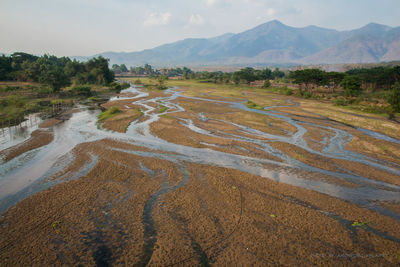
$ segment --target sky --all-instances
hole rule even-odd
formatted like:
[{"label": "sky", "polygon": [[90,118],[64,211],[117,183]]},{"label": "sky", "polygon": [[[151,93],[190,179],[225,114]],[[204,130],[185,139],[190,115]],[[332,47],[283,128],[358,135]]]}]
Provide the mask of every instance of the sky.
[{"label": "sky", "polygon": [[371,22],[383,24],[395,27],[400,26],[400,0],[229,0],[38,0],[0,0],[0,53],[11,53],[19,51],[41,55],[45,53],[60,56],[89,56],[108,51],[120,51],[131,52],[150,48],[188,38],[206,38],[221,35],[228,32],[238,33],[274,19],[280,20],[284,24],[295,27],[303,27],[311,25],[340,30],[349,30],[361,27]]}]

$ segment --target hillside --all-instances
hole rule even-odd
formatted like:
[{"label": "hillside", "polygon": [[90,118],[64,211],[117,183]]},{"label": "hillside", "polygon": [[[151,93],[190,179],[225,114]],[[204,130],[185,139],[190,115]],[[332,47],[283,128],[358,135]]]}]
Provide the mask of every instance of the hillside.
[{"label": "hillside", "polygon": [[340,31],[313,26],[299,28],[288,26],[278,21],[274,20],[237,34],[228,33],[214,38],[191,38],[149,49],[137,52],[107,52],[99,54],[110,59],[110,64],[125,64],[129,66],[135,66],[147,63],[157,66],[185,65],[229,65],[252,64],[331,64],[354,63],[372,63],[384,61],[400,60],[400,27],[394,28],[388,26],[372,23],[361,28],[349,31]]}]

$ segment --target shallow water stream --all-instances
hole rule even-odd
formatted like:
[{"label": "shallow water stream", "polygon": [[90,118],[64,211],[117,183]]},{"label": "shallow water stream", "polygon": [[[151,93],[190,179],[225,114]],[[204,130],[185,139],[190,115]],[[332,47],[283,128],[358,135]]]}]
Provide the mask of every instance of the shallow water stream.
[{"label": "shallow water stream", "polygon": [[[271,107],[261,110],[250,109],[242,102],[226,100],[222,101],[184,96],[175,88],[167,90],[168,95],[151,99],[143,98],[149,95],[140,88],[134,86],[123,91],[122,96],[111,100],[131,99],[135,104],[143,107],[145,120],[132,122],[125,133],[119,133],[97,128],[97,116],[100,112],[83,107],[78,112],[73,113],[70,119],[54,127],[54,139],[50,144],[23,154],[6,163],[0,164],[0,213],[20,200],[54,184],[41,182],[72,162],[71,151],[77,144],[109,138],[117,139],[134,145],[165,152],[169,154],[112,148],[117,151],[148,157],[176,162],[188,162],[232,168],[261,176],[266,178],[319,192],[363,206],[400,220],[399,215],[378,205],[374,201],[400,201],[400,187],[386,182],[373,180],[357,175],[346,169],[340,172],[329,171],[310,166],[272,147],[269,143],[277,141],[295,145],[315,155],[365,164],[392,174],[400,176],[400,165],[375,159],[346,149],[345,145],[352,140],[353,135],[345,130],[329,126],[295,120],[285,113],[273,111]],[[232,108],[263,114],[287,122],[297,130],[287,136],[265,133],[247,126],[235,124],[227,121],[222,122],[239,127],[246,137],[222,132],[214,133],[201,128],[189,119],[181,119],[180,124],[197,133],[221,138],[221,136],[231,139],[248,142],[258,145],[264,151],[278,158],[281,162],[265,159],[256,158],[221,152],[205,148],[197,148],[170,143],[151,134],[150,129],[150,124],[157,121],[163,115],[174,116],[174,113],[184,111],[183,107],[172,101],[179,97],[227,104]],[[303,125],[308,125],[331,131],[335,135],[325,138],[322,151],[317,151],[309,147],[304,138],[307,130]],[[357,184],[357,187],[348,187],[317,180],[311,180],[296,174],[299,169],[331,176]],[[27,134],[24,138],[16,139],[9,136],[1,140],[1,150],[26,140]],[[400,140],[367,130],[358,129],[370,136],[398,144]],[[161,103],[169,109],[163,113],[156,113],[150,104],[156,104]],[[88,172],[97,159],[93,158],[93,162],[80,171],[76,178]],[[202,113],[198,113],[199,120],[207,122],[208,118]],[[256,136],[269,139],[265,142],[248,136]],[[262,164],[267,164],[277,166],[272,170],[268,169]],[[160,194],[175,189],[166,186]],[[36,128],[32,127],[26,131],[28,135]],[[123,95],[124,93],[137,94],[133,97]],[[148,203],[149,209],[153,203]],[[290,101],[287,105],[294,105]]]}]

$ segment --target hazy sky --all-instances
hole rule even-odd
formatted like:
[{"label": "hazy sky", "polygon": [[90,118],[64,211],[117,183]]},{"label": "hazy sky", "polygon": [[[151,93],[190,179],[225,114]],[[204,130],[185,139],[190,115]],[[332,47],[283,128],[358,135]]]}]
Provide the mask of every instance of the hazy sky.
[{"label": "hazy sky", "polygon": [[107,51],[136,51],[187,38],[198,37],[212,37],[228,32],[237,33],[273,19],[277,19],[288,25],[298,27],[313,25],[341,30],[347,30],[361,27],[370,22],[375,22],[392,26],[400,26],[400,0],[208,0],[69,0],[0,0],[0,53],[11,53],[17,51],[39,54],[47,53],[59,56],[72,56],[77,55],[88,56]]}]

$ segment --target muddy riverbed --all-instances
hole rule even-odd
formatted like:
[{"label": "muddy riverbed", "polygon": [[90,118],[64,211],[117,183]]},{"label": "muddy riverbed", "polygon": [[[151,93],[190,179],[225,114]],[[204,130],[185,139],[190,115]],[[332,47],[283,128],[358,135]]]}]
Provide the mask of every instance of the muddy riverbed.
[{"label": "muddy riverbed", "polygon": [[30,265],[120,265],[161,266],[184,265],[373,265],[380,266],[395,265],[400,262],[400,143],[400,136],[391,136],[338,122],[306,109],[294,99],[281,96],[268,100],[279,104],[267,106],[262,110],[247,108],[245,99],[209,96],[205,93],[199,97],[189,96],[184,89],[174,88],[161,92],[132,86],[102,106],[117,107],[123,112],[101,124],[96,123],[99,112],[80,105],[66,121],[48,121],[36,126],[26,124],[23,136],[15,139],[10,129],[1,139],[0,192],[0,259],[3,266]]}]

